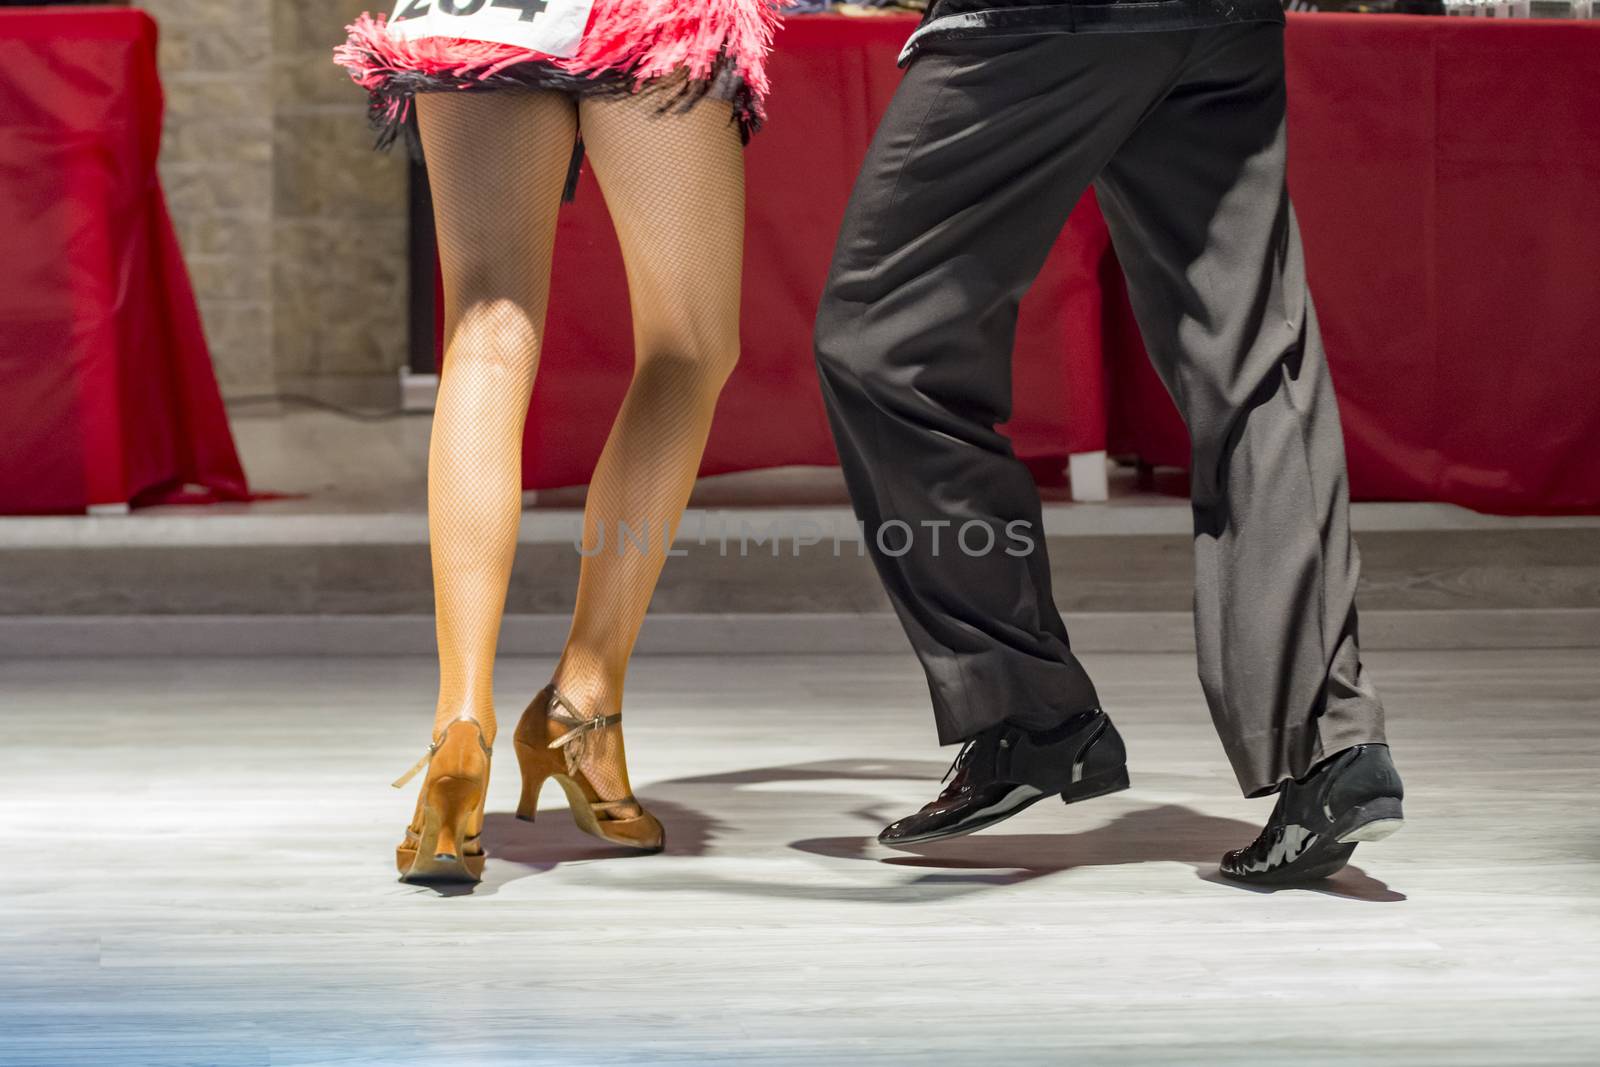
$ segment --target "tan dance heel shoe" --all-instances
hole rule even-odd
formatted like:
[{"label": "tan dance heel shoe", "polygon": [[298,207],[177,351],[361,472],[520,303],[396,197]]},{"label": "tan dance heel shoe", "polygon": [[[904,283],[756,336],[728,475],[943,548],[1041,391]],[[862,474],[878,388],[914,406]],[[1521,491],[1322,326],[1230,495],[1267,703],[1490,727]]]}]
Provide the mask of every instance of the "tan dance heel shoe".
[{"label": "tan dance heel shoe", "polygon": [[460,718],[450,723],[414,767],[392,785],[401,789],[419,772],[427,768],[414,816],[401,844],[396,847],[396,862],[402,882],[479,882],[487,858],[480,841],[492,752],[476,719]]},{"label": "tan dance heel shoe", "polygon": [[[517,818],[533,822],[539,794],[545,781],[553,778],[566,793],[573,816],[580,829],[607,842],[645,852],[659,852],[664,846],[664,830],[660,822],[640,805],[629,790],[620,734],[616,738],[616,767],[585,766],[589,736],[620,725],[621,714],[586,717],[554,686],[548,686],[534,698],[520,720],[513,739],[523,781]],[[609,800],[596,785],[597,777],[608,784],[608,791],[623,795]]]}]

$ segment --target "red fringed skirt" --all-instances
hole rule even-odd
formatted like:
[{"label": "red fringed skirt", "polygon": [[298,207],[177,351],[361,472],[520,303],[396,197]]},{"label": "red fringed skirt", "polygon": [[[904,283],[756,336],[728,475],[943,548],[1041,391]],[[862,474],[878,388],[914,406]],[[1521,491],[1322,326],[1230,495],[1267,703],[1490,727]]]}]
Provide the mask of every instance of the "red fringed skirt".
[{"label": "red fringed skirt", "polygon": [[[731,101],[742,133],[747,137],[763,118],[762,102],[768,87],[765,64],[783,0],[594,0],[582,35],[568,56],[551,55],[514,44],[440,36],[415,38],[397,31],[384,16],[363,15],[348,28],[348,41],[335,50],[335,58],[369,94],[371,118],[384,148],[407,126],[416,92],[512,88],[554,90],[580,94],[601,93],[630,94],[658,87],[668,91],[662,109],[691,105],[705,96]],[[481,10],[484,0],[407,0],[397,6],[397,17],[428,11],[435,2],[448,14]],[[500,3],[496,7],[543,10],[548,4]]]}]

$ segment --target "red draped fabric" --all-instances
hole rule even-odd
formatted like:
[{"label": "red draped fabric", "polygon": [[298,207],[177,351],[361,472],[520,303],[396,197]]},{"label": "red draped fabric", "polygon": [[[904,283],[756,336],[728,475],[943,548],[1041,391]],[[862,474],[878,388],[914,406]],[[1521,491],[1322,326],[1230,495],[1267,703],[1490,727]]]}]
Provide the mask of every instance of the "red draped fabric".
[{"label": "red draped fabric", "polygon": [[[1600,24],[1330,15],[1291,16],[1287,37],[1291,187],[1306,246],[1307,267],[1344,421],[1353,496],[1369,500],[1442,501],[1497,513],[1600,511],[1600,300],[1591,295],[1600,272]],[[1120,348],[1112,354],[1111,446],[1159,464],[1187,465],[1188,437],[1162,386],[1148,367],[1120,290],[1107,299]]]},{"label": "red draped fabric", "polygon": [[222,407],[184,263],[176,242],[156,173],[163,105],[155,58],[156,26],[144,13],[126,9],[0,9],[0,513],[74,512],[93,505],[158,502],[170,499],[241,498],[249,495]]},{"label": "red draped fabric", "polygon": [[[1600,302],[1592,296],[1600,268],[1600,24],[1365,16],[1291,15],[1288,37],[1291,181],[1307,248],[1308,266],[1346,426],[1353,493],[1357,498],[1442,501],[1499,512],[1600,511]],[[893,60],[914,18],[794,17],[776,42],[769,124],[749,149],[750,193],[742,364],[725,392],[703,470],[707,472],[834,461],[809,355],[812,317],[848,189],[899,75]],[[1080,205],[1025,307],[1016,350],[1012,431],[1020,455],[1049,458],[1107,447],[1161,464],[1186,465],[1188,440],[1169,399],[1148,366],[1093,197]],[[598,189],[587,175],[577,203],[562,215],[546,355],[529,424],[525,470],[530,488],[582,483],[591,471],[628,378],[632,358],[622,269]]]}]

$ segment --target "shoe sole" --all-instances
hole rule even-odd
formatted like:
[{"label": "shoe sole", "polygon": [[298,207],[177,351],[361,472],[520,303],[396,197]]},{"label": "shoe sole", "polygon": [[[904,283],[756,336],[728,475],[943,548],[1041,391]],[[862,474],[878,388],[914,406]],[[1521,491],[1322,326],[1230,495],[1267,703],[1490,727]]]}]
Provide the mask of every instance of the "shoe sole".
[{"label": "shoe sole", "polygon": [[410,884],[474,884],[481,881],[486,857],[482,853],[460,856],[449,853],[438,853],[431,855],[397,847],[397,866],[401,871],[398,881]]},{"label": "shoe sole", "polygon": [[1330,831],[1294,860],[1272,871],[1255,874],[1237,874],[1218,868],[1223,876],[1243,884],[1274,885],[1291,884],[1326,879],[1346,866],[1358,843],[1383,841],[1404,826],[1401,800],[1394,798],[1380,798],[1344,812]]},{"label": "shoe sole", "polygon": [[1404,819],[1400,817],[1380,818],[1341,835],[1336,839],[1341,843],[1378,842],[1390,837],[1404,826]]},{"label": "shoe sole", "polygon": [[[1028,786],[1019,786],[994,806],[977,813],[956,826],[882,843],[894,848],[969,835],[1004,821],[1052,795]],[[1123,791],[1131,787],[1127,770],[1124,766],[1074,783],[1058,795],[1063,803],[1071,804]]]},{"label": "shoe sole", "polygon": [[579,829],[592,836],[613,845],[644,854],[656,854],[664,850],[665,842],[664,835],[658,843],[646,844],[608,834],[601,822],[595,815],[583,790],[571,777],[563,775],[553,775],[554,780],[560,785],[567,797],[570,811]]}]

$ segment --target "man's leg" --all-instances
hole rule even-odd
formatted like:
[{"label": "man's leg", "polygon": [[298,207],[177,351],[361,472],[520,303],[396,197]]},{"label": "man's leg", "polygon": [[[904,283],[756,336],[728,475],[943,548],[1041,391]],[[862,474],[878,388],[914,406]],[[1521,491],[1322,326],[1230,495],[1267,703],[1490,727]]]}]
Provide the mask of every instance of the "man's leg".
[{"label": "man's leg", "polygon": [[874,140],[850,203],[817,321],[817,358],[842,466],[876,566],[929,678],[941,744],[967,739],[1003,721],[1045,730],[1099,704],[1094,687],[1073,654],[1052,596],[1036,487],[996,425],[1010,417],[1010,361],[1018,304],[1087,184],[1156,100],[1186,51],[1184,34],[1010,37],[931,46],[913,61]]},{"label": "man's leg", "polygon": [[1196,624],[1201,680],[1220,736],[1246,795],[1267,795],[1347,749],[1384,740],[1382,707],[1360,664],[1355,603],[1359,566],[1348,523],[1348,499],[1339,415],[1306,285],[1300,243],[1285,184],[1284,95],[1281,26],[1257,24],[1198,31],[1184,77],[1108,165],[1097,186],[1147,347],[1191,430],[1196,558]]}]

